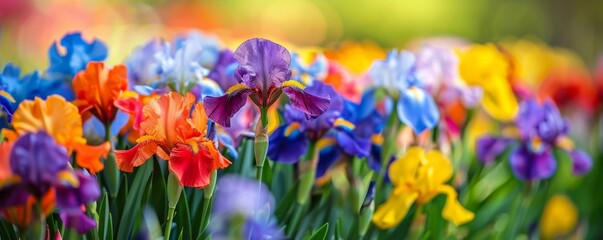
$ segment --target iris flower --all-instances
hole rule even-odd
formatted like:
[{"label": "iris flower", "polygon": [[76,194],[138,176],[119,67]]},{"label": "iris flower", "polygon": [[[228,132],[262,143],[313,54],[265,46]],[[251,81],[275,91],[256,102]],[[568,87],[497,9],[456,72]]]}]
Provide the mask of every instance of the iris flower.
[{"label": "iris flower", "polygon": [[107,70],[102,62],[90,62],[86,68],[86,70],[81,72],[76,75],[73,81],[73,86],[76,96],[76,103],[81,113],[89,112],[105,124],[110,124],[115,118],[118,109],[114,105],[115,100],[118,98],[121,92],[127,90],[128,85],[127,78],[127,71],[125,65],[119,65]]},{"label": "iris flower", "polygon": [[280,96],[283,92],[289,96],[291,106],[302,111],[307,119],[314,119],[327,110],[329,99],[322,98],[305,92],[302,84],[294,80],[289,80],[292,72],[288,69],[290,64],[290,54],[284,47],[265,39],[255,38],[246,41],[237,48],[233,56],[240,64],[235,71],[235,77],[238,83],[230,87],[223,96],[217,97],[209,96],[203,99],[209,118],[223,126],[229,127],[231,117],[244,106],[248,96],[260,109],[267,110]]},{"label": "iris flower", "polygon": [[408,150],[404,156],[393,162],[389,168],[389,175],[394,187],[388,200],[378,207],[372,219],[377,226],[383,229],[392,228],[399,224],[407,214],[413,203],[424,205],[440,194],[446,194],[446,201],[442,213],[442,217],[456,225],[461,225],[474,219],[474,214],[466,209],[458,202],[456,190],[452,186],[445,184],[452,177],[453,171],[451,162],[437,150],[432,150],[428,152],[418,147],[413,147]]},{"label": "iris flower", "polygon": [[439,118],[439,111],[433,98],[421,87],[421,81],[416,74],[415,59],[414,55],[407,51],[400,51],[393,50],[388,53],[386,60],[375,61],[371,69],[371,77],[377,87],[383,88],[389,97],[396,102],[397,113],[400,120],[405,124],[411,127],[416,134],[421,134],[424,130],[433,128],[438,124]]},{"label": "iris flower", "polygon": [[3,71],[0,75],[0,91],[5,92],[0,97],[0,111],[3,111],[7,115],[9,124],[15,110],[23,100],[33,100],[36,96],[44,99],[53,94],[59,94],[65,96],[70,96],[73,94],[69,88],[65,88],[61,81],[42,79],[37,72],[33,72],[20,77],[21,70],[16,66],[9,63],[4,67]]},{"label": "iris flower", "polygon": [[90,61],[103,61],[107,58],[108,52],[106,45],[99,40],[95,39],[91,42],[86,42],[82,37],[80,32],[68,33],[61,39],[60,44],[64,49],[64,54],[62,54],[55,42],[49,49],[50,66],[46,71],[46,75],[49,79],[56,80],[71,81],[78,72],[85,69],[87,65]]},{"label": "iris flower", "polygon": [[482,105],[488,114],[494,118],[501,121],[508,121],[513,120],[518,110],[518,104],[509,82],[509,70],[510,66],[508,60],[505,55],[498,50],[495,45],[474,45],[466,51],[459,53],[459,71],[462,79],[470,86],[478,86],[482,88],[483,96],[481,101]]},{"label": "iris flower", "polygon": [[516,126],[519,132],[519,138],[508,137],[486,136],[478,140],[477,145],[477,155],[479,160],[486,164],[494,162],[498,156],[504,152],[507,148],[511,147],[510,161],[511,167],[516,177],[522,180],[537,180],[549,178],[554,174],[557,166],[557,162],[554,157],[553,150],[556,147],[561,147],[568,151],[573,161],[573,173],[577,175],[582,175],[589,171],[592,167],[592,160],[588,154],[580,150],[575,150],[567,136],[569,127],[565,119],[563,119],[557,108],[550,100],[540,104],[537,100],[531,99],[523,102],[520,106],[519,112],[516,118]]},{"label": "iris flower", "polygon": [[274,197],[263,182],[259,184],[263,185],[258,192],[258,181],[243,178],[238,176],[224,176],[218,180],[216,193],[212,210],[212,219],[210,227],[213,233],[211,238],[220,239],[284,239],[283,234],[277,226],[268,220],[276,206]]},{"label": "iris flower", "polygon": [[195,97],[188,92],[184,97],[173,91],[149,102],[142,108],[144,119],[139,125],[146,135],[140,137],[134,147],[128,150],[115,150],[116,158],[119,169],[126,172],[132,172],[134,167],[140,166],[156,153],[160,159],[168,160],[170,171],[174,173],[182,186],[201,188],[209,185],[211,172],[219,168],[224,168],[232,164],[220,154],[211,140],[207,138],[207,117],[202,103],[195,104]]},{"label": "iris flower", "polygon": [[2,129],[2,134],[10,141],[14,141],[20,136],[33,132],[44,131],[50,135],[70,152],[75,151],[77,165],[88,170],[93,173],[97,173],[104,168],[103,164],[100,160],[101,157],[106,157],[111,145],[107,142],[98,146],[92,146],[86,145],[87,140],[83,137],[82,122],[82,118],[76,106],[68,102],[62,97],[57,95],[53,95],[44,100],[37,98],[33,100],[26,100],[21,103],[15,112],[13,116],[12,126],[14,130]]},{"label": "iris flower", "polygon": [[[60,209],[60,215],[65,226],[73,228],[82,234],[95,227],[96,222],[82,211],[82,206],[100,197],[100,190],[96,181],[95,177],[77,170],[75,172],[69,165],[70,157],[64,147],[56,143],[54,138],[43,131],[32,133],[27,133],[16,140],[9,155],[11,176],[0,180],[0,191],[4,196],[12,196],[4,200],[0,206],[0,210],[10,209],[25,202],[30,196],[39,201],[43,201],[46,195],[52,191],[56,191],[55,200],[57,205]],[[0,159],[3,163],[6,159]]]},{"label": "iris flower", "polygon": [[174,60],[172,56],[170,44],[164,40],[158,39],[152,39],[144,45],[135,49],[125,62],[128,70],[128,79],[130,88],[142,94],[149,95],[152,90],[164,88],[165,86],[164,82],[160,81],[162,75],[174,65]]},{"label": "iris flower", "polygon": [[328,62],[327,58],[323,55],[320,49],[305,49],[291,54],[291,61],[292,79],[299,81],[305,84],[309,84],[316,80],[323,80],[327,73],[328,69]]},{"label": "iris flower", "polygon": [[[332,87],[316,80],[311,87],[306,88],[307,93],[319,96],[328,96],[331,100],[327,110],[320,116],[315,119],[306,119],[303,112],[296,109],[289,105],[285,106],[284,114],[285,124],[276,129],[270,136],[270,144],[268,150],[268,155],[272,160],[284,163],[297,163],[306,152],[311,142],[319,145],[317,151],[323,150],[328,151],[335,148],[339,145],[345,152],[351,155],[358,155],[361,157],[368,155],[369,143],[369,139],[358,139],[353,133],[354,125],[341,117],[344,110],[344,99],[336,93]],[[329,162],[333,162],[337,156],[330,155]]]},{"label": "iris flower", "polygon": [[227,90],[229,87],[234,85],[238,83],[234,77],[234,73],[238,65],[238,63],[234,56],[232,51],[228,49],[223,49],[219,54],[216,62],[210,71],[207,77],[215,81],[223,90]]}]

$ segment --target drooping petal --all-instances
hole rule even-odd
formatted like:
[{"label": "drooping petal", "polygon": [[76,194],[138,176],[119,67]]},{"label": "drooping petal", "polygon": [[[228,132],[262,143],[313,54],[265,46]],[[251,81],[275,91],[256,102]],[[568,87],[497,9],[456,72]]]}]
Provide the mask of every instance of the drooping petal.
[{"label": "drooping petal", "polygon": [[402,92],[397,105],[398,111],[398,116],[403,123],[411,127],[416,134],[421,134],[424,130],[433,128],[439,123],[439,111],[432,97],[427,94],[424,90],[417,87],[410,87]]},{"label": "drooping petal", "polygon": [[483,93],[482,104],[487,113],[494,118],[501,121],[509,121],[513,119],[516,115],[519,109],[519,105],[513,92],[511,86],[509,86],[505,79],[494,78],[496,79],[491,80],[491,84],[483,86],[484,91]]},{"label": "drooping petal", "polygon": [[17,206],[21,204],[27,200],[31,196],[24,184],[21,184],[19,177],[15,176],[0,180],[0,193],[3,197],[0,200],[0,211],[9,208]]},{"label": "drooping petal", "polygon": [[275,130],[270,136],[269,141],[270,143],[268,147],[268,156],[271,160],[282,163],[288,164],[297,163],[306,152],[308,145],[308,141],[304,136],[304,135],[298,132],[290,134],[286,136],[288,125],[283,125]]},{"label": "drooping petal", "polygon": [[206,96],[203,101],[204,102],[205,110],[209,118],[221,125],[226,127],[230,127],[230,120],[234,114],[238,112],[247,102],[247,96],[252,93],[251,89],[245,87],[240,85],[234,85],[242,87],[240,89],[234,90],[229,89],[225,95],[218,97]]},{"label": "drooping petal", "polygon": [[156,142],[152,140],[146,140],[139,143],[130,149],[128,150],[115,150],[115,154],[116,160],[117,165],[120,170],[126,172],[133,172],[133,167],[137,167],[141,165],[145,162],[158,151],[158,146]]},{"label": "drooping petal", "polygon": [[529,148],[524,143],[511,153],[510,160],[511,167],[516,177],[522,180],[537,180],[549,178],[555,172],[557,165],[556,161],[553,156],[553,155],[549,149],[544,149],[539,153],[531,152]]},{"label": "drooping petal", "polygon": [[[303,89],[302,85],[294,84],[287,84],[282,90],[289,97],[290,101],[290,105],[299,110],[305,113],[307,119],[315,119],[329,109],[329,106],[331,102],[331,96],[318,96],[308,92]],[[341,101],[340,111],[339,115],[343,109],[343,101]],[[319,84],[318,82],[315,84]]]},{"label": "drooping petal", "polygon": [[[25,227],[29,225],[34,217],[39,217],[34,215],[34,210],[35,204],[37,200],[33,196],[29,195],[25,200],[20,202],[20,205],[2,210],[0,210],[0,216],[5,220],[20,227]],[[41,199],[42,209],[44,216],[48,216],[55,208],[55,199],[56,193],[54,189],[50,189],[47,193],[43,195]]]},{"label": "drooping petal", "polygon": [[512,141],[511,139],[490,136],[486,136],[479,139],[476,144],[476,152],[478,160],[485,164],[490,164],[494,162],[499,155],[503,153]]},{"label": "drooping petal", "polygon": [[339,158],[341,154],[341,151],[335,146],[329,146],[324,148],[319,152],[319,156],[318,161],[316,168],[316,174],[315,178],[318,179],[322,177],[333,164],[335,164]]},{"label": "drooping petal", "polygon": [[86,70],[77,74],[74,78],[73,83],[73,88],[76,95],[77,104],[81,112],[88,109],[95,116],[104,123],[109,123],[115,118],[115,114],[117,109],[114,105],[114,101],[117,100],[121,92],[127,90],[128,85],[127,78],[127,71],[125,65],[118,65],[108,70],[104,69],[104,64],[101,62],[90,62],[87,66]]},{"label": "drooping petal", "polygon": [[58,186],[56,189],[57,196],[56,198],[57,206],[63,210],[69,211],[69,209],[75,209],[79,210],[82,205],[87,203],[98,199],[101,195],[101,193],[96,177],[85,173],[81,171],[76,171],[75,173],[79,186]]},{"label": "drooping petal", "polygon": [[246,41],[237,48],[234,53],[234,58],[239,62],[239,66],[235,71],[235,77],[240,82],[252,88],[258,88],[265,92],[272,87],[280,87],[283,82],[290,79],[291,75],[289,68],[291,57],[289,52],[282,46],[266,39],[254,38]]},{"label": "drooping petal", "polygon": [[217,150],[212,142],[202,142],[196,147],[199,149],[194,149],[194,146],[190,146],[185,144],[177,144],[170,154],[169,167],[172,172],[176,175],[181,185],[187,187],[203,188],[210,184],[210,180],[211,172],[219,168],[224,168],[231,164],[231,162],[224,158]]},{"label": "drooping petal", "polygon": [[455,189],[448,185],[441,185],[438,189],[439,192],[446,195],[446,202],[442,211],[442,217],[457,226],[472,221],[474,218],[474,213],[466,209],[461,205],[457,199],[458,195]]},{"label": "drooping petal", "polygon": [[68,211],[61,211],[60,216],[63,223],[66,227],[76,230],[79,234],[83,234],[96,227],[96,223],[95,220],[89,217],[80,209],[71,209]]},{"label": "drooping petal", "polygon": [[101,158],[106,158],[108,153],[111,149],[111,145],[108,141],[102,144],[97,146],[92,146],[84,144],[78,143],[72,144],[71,146],[76,153],[76,161],[79,166],[88,170],[92,173],[97,173],[104,169],[104,165],[101,161]]},{"label": "drooping petal", "polygon": [[175,144],[184,142],[191,137],[190,134],[199,136],[201,133],[195,133],[192,126],[188,122],[190,111],[195,101],[194,95],[187,93],[184,97],[175,92],[170,92],[146,104],[143,108],[144,119],[141,123],[141,128],[156,141],[161,142],[166,142],[169,147],[174,147]]},{"label": "drooping petal", "polygon": [[575,150],[569,153],[572,158],[572,170],[575,175],[583,175],[587,173],[592,169],[593,163],[592,159],[586,152],[579,150]]},{"label": "drooping petal", "polygon": [[386,229],[394,227],[398,225],[404,218],[407,214],[410,208],[417,198],[418,196],[417,192],[411,192],[401,188],[397,188],[392,192],[392,196],[384,203],[377,208],[373,217],[372,216],[372,220],[378,227],[382,229]]},{"label": "drooping petal", "polygon": [[359,137],[354,134],[350,131],[346,130],[339,130],[336,134],[337,141],[340,147],[348,154],[360,157],[361,158],[369,155],[371,144],[371,140]]}]

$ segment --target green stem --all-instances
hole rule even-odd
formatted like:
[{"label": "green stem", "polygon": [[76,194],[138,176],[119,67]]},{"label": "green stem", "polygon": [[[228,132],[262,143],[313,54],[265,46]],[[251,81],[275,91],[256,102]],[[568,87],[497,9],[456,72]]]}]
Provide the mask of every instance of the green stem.
[{"label": "green stem", "polygon": [[44,215],[42,211],[42,204],[40,200],[36,200],[35,204],[34,205],[34,213],[35,218],[34,219],[28,227],[23,231],[21,231],[21,239],[41,239],[39,240],[45,239],[46,227],[44,219],[45,221]]},{"label": "green stem", "polygon": [[170,236],[170,233],[172,226],[173,219],[176,207],[180,197],[182,189],[175,174],[170,171],[168,176],[167,189],[168,204],[169,208],[165,228],[164,239],[168,240]]},{"label": "green stem", "polygon": [[510,221],[508,229],[506,232],[508,234],[504,239],[514,239],[518,232],[525,219],[525,217],[533,196],[533,186],[529,182],[525,189],[523,196],[520,201],[520,202],[515,209],[511,214],[513,216],[508,220]]},{"label": "green stem", "polygon": [[202,223],[201,228],[200,230],[203,231],[207,226],[209,222],[209,218],[210,214],[209,212],[211,204],[211,198],[204,198],[203,203]]},{"label": "green stem", "polygon": [[165,228],[164,239],[169,240],[171,230],[172,226],[173,218],[175,211],[176,206],[170,206],[168,210],[168,213]]},{"label": "green stem", "polygon": [[305,205],[309,197],[312,187],[313,187],[316,173],[315,165],[316,145],[316,141],[310,141],[310,143],[306,153],[301,163],[299,168],[300,172],[299,186],[298,191],[297,202],[301,205]]},{"label": "green stem", "polygon": [[381,159],[381,166],[379,174],[375,175],[377,176],[375,189],[376,193],[376,197],[375,200],[377,205],[381,204],[383,200],[384,194],[383,183],[384,185],[384,177],[386,173],[389,160],[392,154],[393,147],[395,147],[396,139],[399,126],[399,122],[397,114],[397,108],[393,107],[392,113],[390,115],[388,119],[387,124],[383,132],[384,143],[383,143]]},{"label": "green stem", "polygon": [[303,212],[304,205],[301,205],[297,204],[295,208],[295,211],[292,220],[288,226],[287,231],[287,236],[291,237],[293,240],[294,236],[292,236],[292,235],[301,217],[301,215]]}]

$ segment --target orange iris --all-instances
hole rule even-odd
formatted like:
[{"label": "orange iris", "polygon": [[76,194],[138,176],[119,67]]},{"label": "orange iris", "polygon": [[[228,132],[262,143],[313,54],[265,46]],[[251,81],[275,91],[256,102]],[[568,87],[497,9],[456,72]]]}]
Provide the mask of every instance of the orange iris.
[{"label": "orange iris", "polygon": [[[80,72],[74,77],[73,84],[73,88],[76,95],[76,99],[75,103],[82,114],[88,112],[97,117],[102,122],[106,124],[112,122],[116,116],[117,109],[114,105],[114,101],[118,98],[121,92],[127,90],[128,85],[127,78],[127,71],[125,65],[118,65],[109,70],[105,69],[103,62],[90,62],[85,70]],[[84,119],[88,119],[89,115],[84,115]]]},{"label": "orange iris", "polygon": [[92,173],[96,173],[102,170],[104,166],[100,160],[101,157],[106,157],[110,149],[110,143],[107,142],[98,146],[90,146],[86,144],[87,140],[83,137],[82,118],[76,106],[68,102],[62,97],[57,95],[53,95],[44,100],[37,98],[33,100],[26,100],[21,103],[13,115],[12,125],[15,130],[2,129],[2,132],[9,142],[13,142],[20,136],[31,132],[44,131],[53,136],[56,141],[67,148],[69,152],[76,151],[76,161],[79,166],[88,170]]},{"label": "orange iris", "polygon": [[[182,186],[201,188],[209,185],[211,172],[219,168],[224,168],[232,163],[221,155],[211,140],[206,137],[207,131],[207,117],[203,103],[195,103],[195,97],[188,92],[184,97],[175,92],[171,92],[149,102],[142,108],[143,118],[140,127],[146,135],[140,137],[137,141],[137,145],[128,150],[116,150],[117,164],[121,171],[132,172],[134,167],[140,166],[156,153],[159,158],[169,161],[169,168],[176,176]],[[196,105],[190,115],[194,103]]]}]

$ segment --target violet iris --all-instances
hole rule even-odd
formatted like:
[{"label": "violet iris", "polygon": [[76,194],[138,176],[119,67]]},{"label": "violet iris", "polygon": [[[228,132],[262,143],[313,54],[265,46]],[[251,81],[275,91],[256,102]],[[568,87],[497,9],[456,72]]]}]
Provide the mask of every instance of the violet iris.
[{"label": "violet iris", "polygon": [[521,104],[519,112],[516,118],[516,126],[519,131],[519,138],[487,136],[478,140],[477,145],[477,155],[479,160],[486,164],[491,163],[511,145],[515,145],[510,154],[510,164],[515,175],[522,180],[537,180],[549,178],[553,175],[557,167],[557,162],[553,153],[554,148],[560,147],[568,151],[573,163],[573,173],[577,175],[582,175],[589,171],[592,166],[592,160],[589,155],[584,152],[562,144],[563,140],[567,140],[567,136],[569,128],[567,121],[562,117],[559,111],[552,101],[546,101],[540,104],[537,100],[529,99]]},{"label": "violet iris", "polygon": [[289,68],[291,57],[288,51],[280,45],[265,39],[255,38],[247,41],[240,45],[234,53],[234,57],[239,63],[234,75],[238,83],[230,87],[223,96],[217,97],[208,96],[204,100],[206,111],[210,119],[224,126],[229,127],[231,117],[244,106],[248,96],[260,109],[264,111],[277,100],[283,92],[289,96],[291,106],[303,112],[306,119],[314,119],[327,110],[330,100],[305,92],[302,84],[294,80],[290,80],[291,74]]},{"label": "violet iris", "polygon": [[56,205],[60,210],[61,219],[66,226],[74,229],[81,234],[86,232],[96,226],[96,222],[85,214],[82,206],[100,197],[100,190],[95,177],[81,171],[72,169],[69,165],[70,157],[64,147],[56,143],[53,137],[42,131],[34,133],[28,133],[22,136],[14,143],[9,157],[11,173],[10,181],[2,180],[0,186],[0,194],[12,197],[0,201],[0,210],[17,206],[24,203],[29,196],[33,196],[38,202],[50,189],[56,189]]}]

